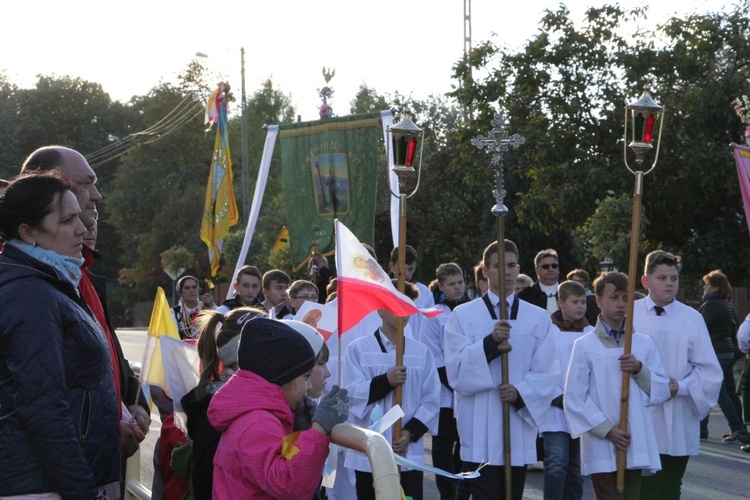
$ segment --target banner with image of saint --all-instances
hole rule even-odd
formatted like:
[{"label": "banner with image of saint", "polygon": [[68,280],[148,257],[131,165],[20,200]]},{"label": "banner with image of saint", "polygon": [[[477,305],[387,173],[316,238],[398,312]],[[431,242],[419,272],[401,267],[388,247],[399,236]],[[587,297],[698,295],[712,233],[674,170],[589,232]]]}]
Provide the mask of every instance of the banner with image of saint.
[{"label": "banner with image of saint", "polygon": [[334,219],[340,219],[365,242],[373,244],[377,175],[379,165],[384,170],[384,157],[380,156],[382,145],[382,131],[379,112],[280,126],[281,157],[285,187],[291,257],[296,264],[303,261],[315,245],[320,253],[327,253],[335,248]]}]

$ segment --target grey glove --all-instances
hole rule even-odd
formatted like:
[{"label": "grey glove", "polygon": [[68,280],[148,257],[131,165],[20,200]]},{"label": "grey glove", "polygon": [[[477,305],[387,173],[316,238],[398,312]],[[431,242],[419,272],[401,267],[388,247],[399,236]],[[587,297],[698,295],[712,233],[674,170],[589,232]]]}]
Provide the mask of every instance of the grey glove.
[{"label": "grey glove", "polygon": [[349,414],[349,398],[347,389],[341,389],[338,385],[334,385],[332,389],[321,399],[311,421],[318,423],[324,429],[327,434],[330,434],[331,430],[335,425],[346,421]]}]

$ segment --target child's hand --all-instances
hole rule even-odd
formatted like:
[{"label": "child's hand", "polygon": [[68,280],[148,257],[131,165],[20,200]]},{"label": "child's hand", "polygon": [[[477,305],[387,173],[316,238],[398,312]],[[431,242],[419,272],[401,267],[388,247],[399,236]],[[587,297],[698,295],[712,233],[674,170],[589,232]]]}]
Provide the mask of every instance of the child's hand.
[{"label": "child's hand", "polygon": [[395,453],[401,455],[405,455],[409,444],[411,440],[411,435],[409,431],[405,429],[402,429],[401,437],[396,441],[393,442],[392,448]]},{"label": "child's hand", "polygon": [[670,392],[671,397],[674,398],[677,393],[679,389],[679,384],[676,380],[676,379],[670,376],[669,379],[668,385]]},{"label": "child's hand", "polygon": [[405,366],[393,366],[387,373],[387,379],[391,386],[396,387],[402,385],[406,382],[407,370]]},{"label": "child's hand", "polygon": [[510,331],[512,327],[510,323],[506,320],[499,320],[495,325],[492,332],[492,337],[495,343],[499,343],[503,340],[506,340],[510,338]]},{"label": "child's hand", "polygon": [[620,361],[621,371],[632,373],[634,375],[640,372],[642,367],[642,363],[632,354],[624,354],[618,358]]},{"label": "child's hand", "polygon": [[630,434],[621,430],[618,426],[614,426],[608,433],[606,437],[615,444],[618,449],[624,451],[628,448],[630,440]]},{"label": "child's hand", "polygon": [[346,389],[341,389],[338,385],[334,385],[332,389],[322,398],[312,418],[313,423],[317,423],[325,432],[326,434],[330,434],[331,430],[335,425],[346,421],[349,414],[349,397]]},{"label": "child's hand", "polygon": [[516,388],[511,384],[498,385],[499,396],[502,402],[513,403],[517,401],[518,397],[518,392]]}]

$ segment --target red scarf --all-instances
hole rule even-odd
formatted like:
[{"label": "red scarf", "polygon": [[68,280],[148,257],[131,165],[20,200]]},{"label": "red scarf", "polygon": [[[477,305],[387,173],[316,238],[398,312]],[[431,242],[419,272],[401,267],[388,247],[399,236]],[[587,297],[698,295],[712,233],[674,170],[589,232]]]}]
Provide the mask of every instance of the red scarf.
[{"label": "red scarf", "polygon": [[[81,267],[82,275],[79,285],[79,289],[82,297],[93,313],[105,334],[108,343],[116,390],[118,404],[122,399],[121,377],[119,363],[113,334],[108,327],[103,306],[90,278],[88,267],[95,262],[93,253],[89,248],[84,245],[83,255],[85,260]],[[121,405],[117,405],[122,418]]]}]

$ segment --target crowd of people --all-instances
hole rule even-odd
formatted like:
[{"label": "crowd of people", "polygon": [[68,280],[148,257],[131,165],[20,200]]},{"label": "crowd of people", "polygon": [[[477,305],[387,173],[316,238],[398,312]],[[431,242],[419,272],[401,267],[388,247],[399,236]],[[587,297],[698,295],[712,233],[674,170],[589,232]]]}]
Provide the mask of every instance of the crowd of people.
[{"label": "crowd of people", "polygon": [[[336,281],[325,257],[316,252],[310,260],[311,280],[292,280],[284,270],[242,266],[235,277],[233,297],[217,305],[194,276],[184,276],[175,284],[179,300],[171,310],[180,338],[198,349],[200,381],[179,403],[187,416],[186,429],[175,424],[174,403],[155,387],[152,391],[163,424],[155,453],[153,498],[375,498],[371,465],[363,453],[329,447],[332,429],[341,422],[368,428],[395,405],[396,387],[402,392],[400,432],[383,431],[394,452],[408,460],[399,472],[404,495],[418,500],[424,497],[425,436],[432,436],[432,465],[454,475],[435,477],[441,499],[492,499],[505,497],[505,457],[510,457],[511,498],[522,499],[528,466],[544,463],[544,499],[581,499],[587,475],[598,498],[678,499],[689,458],[698,454],[711,411],[718,403],[730,426],[723,441],[744,443],[743,451],[750,452],[748,397],[737,398],[733,366],[750,348],[750,317],[741,326],[731,302],[732,290],[727,277],[717,269],[703,277],[705,294],[699,312],[677,300],[681,258],[659,249],[648,254],[640,281],[644,291],[634,303],[629,352],[625,352],[628,276],[618,271],[602,272],[592,281],[588,271],[574,268],[561,283],[559,255],[552,248],[539,251],[534,258],[535,279],[520,273],[520,251],[512,241],[489,243],[473,271],[476,293],[468,293],[464,269],[452,261],[440,264],[429,287],[415,280],[419,252],[406,245],[405,295],[421,309],[437,308],[443,313],[429,318],[420,314],[404,318],[404,361],[396,363],[399,321],[388,309],[373,311],[343,336],[324,339],[316,329],[293,318],[306,301],[337,305]],[[0,354],[0,498],[122,498],[125,460],[137,450],[151,423],[149,408],[108,319],[104,283],[88,270],[97,258],[97,178],[82,154],[55,145],[34,152],[0,194]],[[616,477],[618,452],[626,454],[625,489],[618,492]],[[334,485],[321,486],[326,460],[336,471]],[[387,262],[395,286],[399,277],[396,248]],[[510,442],[503,442],[504,405],[509,407]],[[627,424],[621,425],[621,393],[627,396]],[[511,343],[505,368],[500,344]],[[741,379],[740,391],[750,392],[750,380]],[[477,473],[470,480],[457,476],[460,472]]]}]

